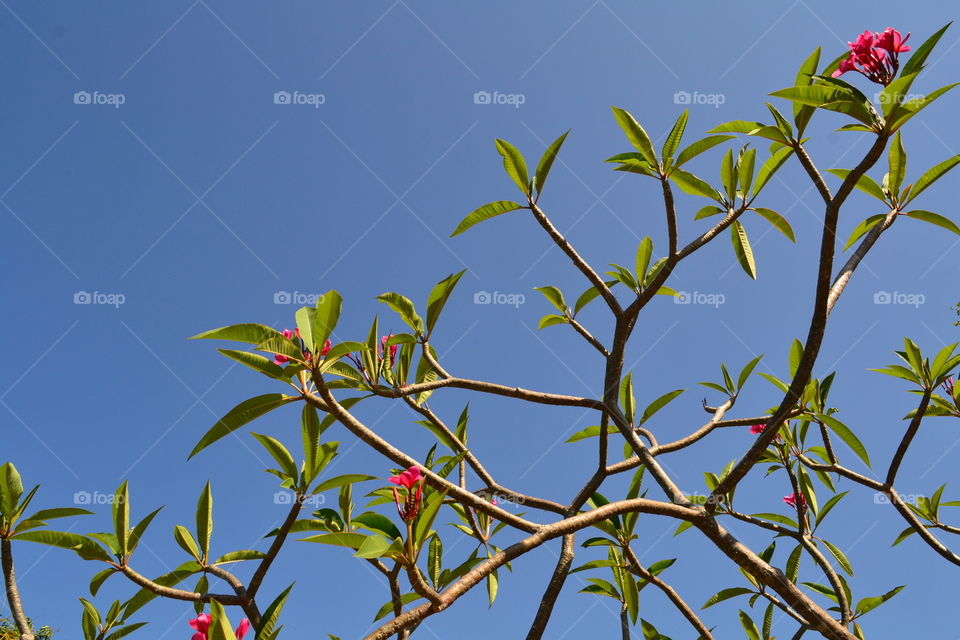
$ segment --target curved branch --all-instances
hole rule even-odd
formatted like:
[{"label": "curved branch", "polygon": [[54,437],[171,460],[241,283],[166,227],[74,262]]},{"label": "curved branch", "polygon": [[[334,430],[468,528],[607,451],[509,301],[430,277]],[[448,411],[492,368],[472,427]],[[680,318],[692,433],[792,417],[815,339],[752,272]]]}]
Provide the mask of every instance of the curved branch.
[{"label": "curved branch", "polygon": [[863,239],[855,251],[841,269],[830,290],[827,305],[828,315],[832,310],[856,269],[884,231],[890,228],[895,221],[899,211],[895,209],[887,214],[883,221],[873,227]]},{"label": "curved branch", "polygon": [[630,547],[624,547],[624,555],[630,566],[631,571],[661,590],[700,635],[698,640],[714,640],[711,632],[690,607],[671,586],[643,567]]},{"label": "curved branch", "polygon": [[9,538],[4,537],[0,542],[0,556],[2,556],[2,569],[4,576],[7,600],[11,613],[20,635],[20,640],[34,640],[33,630],[23,608],[15,573],[11,542]]}]

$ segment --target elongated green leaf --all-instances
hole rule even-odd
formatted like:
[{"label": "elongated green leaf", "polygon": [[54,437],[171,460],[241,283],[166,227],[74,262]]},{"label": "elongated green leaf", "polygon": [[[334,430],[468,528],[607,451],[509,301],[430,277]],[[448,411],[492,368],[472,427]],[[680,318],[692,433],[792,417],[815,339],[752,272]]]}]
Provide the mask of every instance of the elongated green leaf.
[{"label": "elongated green leaf", "polygon": [[294,585],[292,584],[277,596],[277,597],[267,608],[262,615],[260,624],[256,631],[256,638],[270,638],[277,628],[276,626],[288,596]]},{"label": "elongated green leaf", "polygon": [[751,247],[745,229],[738,219],[731,226],[731,236],[735,254],[739,263],[744,270],[751,278],[756,279],[757,275],[756,265]]},{"label": "elongated green leaf", "polygon": [[868,454],[864,446],[857,436],[845,425],[834,417],[823,414],[820,414],[816,417],[841,438],[868,467],[870,467],[870,462]]},{"label": "elongated green leaf", "polygon": [[530,181],[525,161],[521,153],[512,145],[504,140],[496,139],[496,147],[503,159],[504,168],[507,173],[525,195],[530,196]]},{"label": "elongated green leaf", "polygon": [[271,393],[251,398],[241,403],[232,409],[205,434],[194,448],[188,459],[192,457],[210,445],[255,419],[281,406],[299,400],[298,396],[289,396],[277,393]]},{"label": "elongated green leaf", "polygon": [[538,331],[548,327],[560,324],[566,324],[570,322],[567,317],[563,315],[549,314],[541,318],[538,324]]},{"label": "elongated green leaf", "polygon": [[570,131],[568,130],[553,142],[547,149],[541,158],[535,173],[535,185],[538,194],[542,193],[543,186],[562,145]]},{"label": "elongated green leaf", "polygon": [[346,474],[329,478],[318,484],[312,493],[316,494],[320,492],[350,484],[376,479],[374,476],[363,474]]},{"label": "elongated green leaf", "polygon": [[[870,177],[866,175],[862,175],[858,180],[856,184],[856,188],[872,196],[885,203],[888,201],[887,197],[880,185]],[[829,169],[828,172],[846,181],[846,179],[851,170],[843,169]]]},{"label": "elongated green leaf", "polygon": [[534,290],[539,292],[556,308],[562,313],[566,313],[567,309],[567,304],[561,291],[556,286],[544,286],[542,287],[534,287]]},{"label": "elongated green leaf", "polygon": [[611,107],[617,122],[630,142],[642,155],[648,164],[655,168],[658,164],[655,151],[649,136],[643,128],[631,114],[625,110],[615,107]]},{"label": "elongated green leaf", "polygon": [[299,471],[293,457],[283,444],[276,439],[266,435],[251,432],[252,436],[257,439],[260,443],[277,463],[282,471],[290,478],[295,481],[298,479]]},{"label": "elongated green leaf", "polygon": [[413,302],[407,298],[395,292],[388,292],[378,296],[377,300],[388,305],[392,309],[400,315],[402,320],[416,333],[419,335],[423,333],[424,326],[422,318],[417,314]]},{"label": "elongated green leaf", "polygon": [[319,353],[336,326],[342,310],[342,298],[336,290],[331,290],[317,298],[313,321],[312,334],[314,345],[314,353]]},{"label": "elongated green leaf", "polygon": [[757,173],[756,179],[754,183],[753,197],[756,197],[769,181],[790,157],[794,150],[791,148],[781,148],[770,156],[761,166]]},{"label": "elongated green leaf", "polygon": [[44,530],[28,531],[15,535],[12,539],[29,541],[75,551],[82,559],[109,562],[115,561],[99,544],[87,537],[78,534],[42,529]]},{"label": "elongated green leaf", "polygon": [[228,340],[248,343],[258,345],[272,339],[282,338],[282,334],[275,329],[263,325],[247,323],[248,324],[238,324],[211,330],[193,336],[189,339],[211,339]]},{"label": "elongated green leaf", "polygon": [[957,225],[947,218],[939,214],[924,210],[914,210],[903,213],[906,216],[914,219],[921,220],[939,226],[960,235],[960,229]]},{"label": "elongated green leaf", "polygon": [[877,215],[871,216],[859,223],[853,230],[845,245],[844,250],[846,250],[878,224],[882,222],[887,217],[883,214],[879,214]]},{"label": "elongated green leaf", "polygon": [[903,147],[900,133],[898,131],[890,145],[888,156],[889,164],[889,178],[887,186],[894,197],[898,196],[902,183],[906,173],[907,159],[907,155]]},{"label": "elongated green leaf", "polygon": [[669,392],[659,397],[647,406],[640,419],[638,425],[642,425],[646,422],[656,413],[684,392],[687,390],[685,389],[678,389]]},{"label": "elongated green leaf", "polygon": [[128,552],[128,539],[130,527],[130,495],[127,481],[125,480],[116,491],[112,508],[115,531],[121,556],[126,557]]},{"label": "elongated green leaf", "polygon": [[712,148],[736,137],[729,135],[716,135],[709,136],[691,144],[682,150],[674,163],[674,167],[679,167],[695,157]]},{"label": "elongated green leaf", "polygon": [[709,198],[713,200],[722,201],[715,189],[706,182],[693,174],[677,168],[672,171],[669,178],[674,181],[680,189],[686,193],[693,195],[697,195]]},{"label": "elongated green leaf", "polygon": [[662,147],[661,155],[665,159],[672,157],[678,148],[685,130],[689,115],[688,109],[685,109],[678,118],[671,131],[668,135]]},{"label": "elongated green leaf", "polygon": [[788,221],[775,211],[765,208],[757,207],[752,209],[759,215],[768,221],[775,228],[793,242],[797,241],[792,228]]},{"label": "elongated green leaf", "polygon": [[[575,442],[590,437],[597,437],[601,433],[602,427],[599,425],[593,425],[575,433],[565,441],[569,443]],[[618,431],[617,427],[613,425],[609,425],[607,428],[607,433],[617,433]]]},{"label": "elongated green leaf", "polygon": [[515,202],[502,200],[489,203],[477,209],[463,219],[451,235],[451,237],[458,235],[462,233],[471,227],[479,223],[504,213],[524,208],[524,206]]},{"label": "elongated green leaf", "polygon": [[460,279],[466,270],[465,269],[455,274],[452,274],[438,283],[432,290],[428,297],[427,304],[427,328],[428,334],[432,331],[446,303]]},{"label": "elongated green leaf", "polygon": [[914,184],[910,192],[908,202],[913,200],[922,192],[958,164],[960,164],[960,155],[956,155],[936,165],[923,174]]},{"label": "elongated green leaf", "polygon": [[840,549],[833,544],[825,540],[822,540],[843,570],[849,575],[853,576],[854,574],[852,567],[848,559],[841,549]]},{"label": "elongated green leaf", "polygon": [[755,593],[752,590],[744,587],[733,587],[721,590],[708,599],[701,608],[706,609],[725,600],[741,595]]},{"label": "elongated green leaf", "polygon": [[931,52],[947,29],[951,26],[952,21],[932,35],[917,48],[903,66],[901,72],[902,75],[908,75],[922,70],[927,59]]},{"label": "elongated green leaf", "polygon": [[218,351],[224,355],[273,379],[284,380],[283,368],[262,355],[245,351],[218,348]]}]

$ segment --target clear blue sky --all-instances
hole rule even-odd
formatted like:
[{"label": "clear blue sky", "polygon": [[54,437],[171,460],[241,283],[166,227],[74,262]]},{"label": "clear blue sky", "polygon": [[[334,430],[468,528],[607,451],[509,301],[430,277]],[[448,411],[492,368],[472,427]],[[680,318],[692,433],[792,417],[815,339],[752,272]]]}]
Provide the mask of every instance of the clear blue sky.
[{"label": "clear blue sky", "polygon": [[[864,28],[912,31],[917,42],[956,16],[953,2],[772,3],[490,2],[475,6],[418,2],[312,3],[186,2],[109,4],[3,0],[0,5],[0,132],[0,232],[3,372],[0,376],[0,458],[16,462],[28,484],[43,483],[37,506],[70,506],[77,491],[104,495],[129,478],[136,517],[167,504],[133,563],[140,572],[156,576],[186,559],[170,536],[174,523],[189,524],[202,483],[212,478],[216,503],[215,550],[249,548],[283,516],[265,458],[246,430],[187,462],[186,453],[217,418],[246,397],[281,389],[186,336],[243,320],[288,327],[298,305],[274,303],[278,291],[308,295],[336,288],[346,299],[342,337],[360,339],[377,311],[388,329],[401,322],[373,298],[394,289],[422,303],[433,282],[468,267],[434,342],[456,374],[554,391],[597,396],[602,363],[565,327],[534,331],[547,305],[531,287],[554,283],[574,298],[586,285],[526,215],[506,215],[454,239],[447,237],[462,216],[485,202],[515,197],[492,141],[506,137],[535,161],[548,141],[573,128],[541,204],[593,264],[630,263],[640,237],[666,243],[655,183],[611,170],[601,160],[628,148],[607,107],[630,108],[658,139],[680,111],[675,93],[692,94],[689,137],[730,119],[766,119],[765,94],[790,85],[800,61],[821,43],[832,56]],[[738,268],[726,238],[699,253],[674,276],[676,289],[724,296],[719,307],[658,300],[641,319],[629,352],[642,404],[673,388],[692,388],[653,424],[664,439],[687,433],[704,422],[699,381],[716,379],[721,360],[736,367],[765,352],[763,370],[785,376],[788,343],[806,332],[819,222],[818,197],[791,163],[762,199],[790,220],[799,238],[794,246],[759,219],[748,221],[761,277],[754,283]],[[834,315],[819,373],[840,370],[832,398],[881,466],[889,458],[913,399],[897,381],[866,371],[889,362],[907,334],[931,351],[959,338],[950,309],[956,298],[957,237],[930,225],[903,219],[868,258]],[[890,551],[901,521],[866,492],[854,490],[825,533],[855,561],[857,599],[908,582],[908,590],[864,621],[871,638],[942,634],[955,601],[955,570],[914,539]],[[593,465],[593,447],[561,441],[595,419],[577,411],[531,408],[513,401],[472,398],[472,444],[501,482],[565,502]],[[375,573],[344,551],[291,543],[265,586],[273,594],[297,579],[285,618],[289,637],[362,636],[387,593]],[[518,561],[491,611],[480,588],[417,632],[423,638],[515,638],[525,633],[556,557],[556,543]],[[29,615],[76,638],[85,586],[98,567],[61,552],[19,543],[17,559]],[[694,605],[743,578],[693,532],[674,540],[670,523],[642,518],[638,550],[645,562],[680,556],[667,575]],[[943,481],[956,499],[956,430],[946,419],[932,419],[905,463],[903,492],[929,494]],[[959,96],[949,94],[906,128],[912,175],[960,151],[960,131],[950,122]],[[594,596],[578,595],[582,573],[570,578],[548,635],[552,638],[611,637],[617,630],[615,612]],[[727,430],[708,446],[665,461],[687,491],[703,491],[702,470],[717,471],[749,445],[747,431]],[[866,145],[861,135],[831,133],[843,120],[820,113],[811,150],[821,167],[850,167]],[[370,403],[360,414],[384,436],[418,453],[431,443],[408,410]],[[746,511],[781,511],[786,481],[754,472],[737,495]],[[189,606],[156,602],[141,612],[152,624],[140,637],[187,638]],[[386,474],[391,464],[334,428],[329,437],[345,440],[335,471]],[[919,91],[957,81],[960,31],[946,34]],[[658,594],[643,593],[643,614],[677,639],[690,634]],[[778,400],[770,385],[756,377],[734,413],[756,416]],[[297,411],[274,413],[253,427],[298,446]],[[923,207],[956,218],[953,175],[923,195]],[[879,212],[858,192],[842,216],[844,237],[863,217]],[[687,240],[706,227],[691,218],[703,202],[683,196],[681,235]],[[454,419],[469,395],[455,391],[435,395],[435,409]],[[707,617],[723,638],[740,635],[733,607]],[[473,304],[477,292],[523,294],[523,305]],[[608,336],[610,324],[597,303],[584,320],[599,335]],[[912,295],[923,304],[873,304],[878,291]],[[131,586],[114,577],[99,601],[131,595]],[[106,506],[75,530],[109,530]],[[694,171],[714,180],[720,153],[712,153]],[[469,551],[451,528],[447,549],[453,555]],[[759,548],[766,540],[735,524],[731,529]],[[77,292],[98,293],[96,301],[123,304],[74,304]],[[475,93],[488,92],[507,104],[476,104]],[[275,104],[278,90],[305,104]]]}]

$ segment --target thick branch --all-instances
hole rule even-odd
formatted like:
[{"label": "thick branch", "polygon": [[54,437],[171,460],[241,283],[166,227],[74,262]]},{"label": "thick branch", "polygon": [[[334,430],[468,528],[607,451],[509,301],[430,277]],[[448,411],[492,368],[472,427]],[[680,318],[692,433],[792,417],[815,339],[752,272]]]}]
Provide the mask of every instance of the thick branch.
[{"label": "thick branch", "polygon": [[7,600],[11,613],[20,635],[20,640],[34,640],[33,630],[23,609],[15,572],[11,541],[7,538],[3,538],[0,542],[0,555],[2,555],[2,569],[4,576]]}]

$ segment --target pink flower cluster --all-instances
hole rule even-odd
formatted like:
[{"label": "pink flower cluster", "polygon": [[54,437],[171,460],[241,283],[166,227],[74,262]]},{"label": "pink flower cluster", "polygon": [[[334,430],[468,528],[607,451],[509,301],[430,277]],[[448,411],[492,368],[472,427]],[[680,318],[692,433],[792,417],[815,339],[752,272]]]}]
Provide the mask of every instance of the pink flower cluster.
[{"label": "pink flower cluster", "polygon": [[[208,640],[208,634],[209,628],[212,622],[212,617],[208,614],[201,614],[196,618],[188,622],[189,626],[198,632],[192,636],[191,640]],[[249,619],[244,618],[240,623],[235,632],[236,637],[240,640],[244,637],[251,627]]]},{"label": "pink flower cluster", "polygon": [[393,488],[393,493],[399,515],[404,522],[411,522],[415,519],[419,512],[421,504],[424,479],[418,466],[413,465],[399,475],[389,477],[388,481],[404,489],[404,494],[402,498],[397,488]]},{"label": "pink flower cluster", "polygon": [[[389,334],[381,338],[381,347],[378,351],[378,357],[383,360],[384,354],[388,351],[387,343],[390,338],[394,337],[395,334]],[[389,357],[387,360],[387,366],[391,367],[396,360],[399,345],[394,344],[389,346]]]},{"label": "pink flower cluster", "polygon": [[[282,333],[284,338],[291,339],[295,337],[300,342],[301,350],[305,360],[309,362],[311,354],[303,342],[298,328],[292,331],[286,328]],[[275,354],[274,363],[280,365],[285,364],[291,360],[288,356],[281,354]],[[328,339],[321,350],[320,356],[325,357],[332,347],[332,342]]]},{"label": "pink flower cluster", "polygon": [[837,70],[831,75],[836,78],[849,71],[857,71],[872,81],[887,86],[893,80],[899,68],[898,54],[902,52],[910,51],[910,47],[904,44],[911,34],[904,37],[890,26],[882,32],[876,33],[866,30],[863,34],[859,35],[856,41],[848,43],[851,50],[848,58],[844,59]]}]

